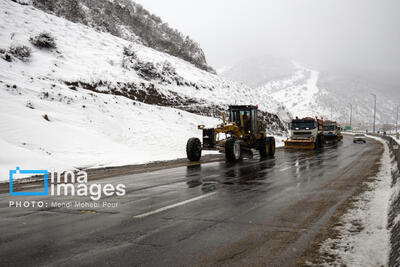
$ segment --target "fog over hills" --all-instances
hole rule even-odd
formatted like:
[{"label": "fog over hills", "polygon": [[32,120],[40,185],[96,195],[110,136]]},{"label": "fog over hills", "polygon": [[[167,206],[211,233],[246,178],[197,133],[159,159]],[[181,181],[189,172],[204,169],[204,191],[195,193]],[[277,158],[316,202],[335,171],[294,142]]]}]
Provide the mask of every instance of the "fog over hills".
[{"label": "fog over hills", "polygon": [[230,67],[227,67],[221,70],[220,73],[223,77],[240,82],[252,87],[256,87],[261,86],[268,82],[272,80],[278,80],[290,77],[295,70],[295,68],[291,61],[282,58],[271,56],[267,56],[263,56],[246,59],[240,61],[236,64]]},{"label": "fog over hills", "polygon": [[364,74],[341,71],[326,68],[322,70],[306,67],[294,61],[265,56],[256,60],[252,59],[241,61],[232,67],[225,70],[221,75],[234,80],[256,88],[270,95],[277,101],[281,102],[295,116],[312,116],[317,115],[339,121],[343,124],[350,124],[350,105],[353,105],[353,126],[364,128],[371,128],[373,120],[373,109],[374,99],[372,93],[377,95],[377,123],[381,128],[383,124],[395,124],[396,116],[396,105],[400,97],[395,86],[387,82],[382,82],[383,79],[371,78]]}]

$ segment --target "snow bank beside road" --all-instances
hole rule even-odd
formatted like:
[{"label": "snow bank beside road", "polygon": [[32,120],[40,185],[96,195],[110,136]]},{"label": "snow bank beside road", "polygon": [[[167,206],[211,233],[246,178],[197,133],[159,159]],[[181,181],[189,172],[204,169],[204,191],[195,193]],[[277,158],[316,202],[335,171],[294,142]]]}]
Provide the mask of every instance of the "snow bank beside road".
[{"label": "snow bank beside road", "polygon": [[351,209],[342,217],[341,226],[337,226],[335,230],[340,231],[340,239],[329,239],[325,241],[321,247],[321,252],[336,256],[336,260],[335,264],[349,266],[386,266],[388,262],[390,250],[390,232],[388,228],[388,215],[393,192],[391,188],[392,176],[391,177],[392,163],[388,146],[382,139],[372,136],[367,136],[383,143],[384,147],[384,152],[381,161],[381,167],[374,181],[369,184],[371,190],[363,192],[356,200],[355,207]]},{"label": "snow bank beside road", "polygon": [[[22,87],[13,88],[7,84],[0,83],[0,142],[2,150],[0,157],[0,180],[8,180],[8,169],[15,169],[16,165],[24,169],[43,169],[59,168],[70,169],[77,167],[93,167],[112,166],[143,163],[160,160],[166,160],[185,157],[185,149],[186,141],[189,137],[196,136],[200,137],[201,132],[197,130],[197,124],[214,125],[219,124],[219,119],[200,116],[180,110],[163,107],[148,105],[130,100],[124,97],[94,93],[80,89],[76,91],[68,89],[63,85],[58,84],[47,91],[41,91],[50,85],[37,80],[33,84],[27,84]],[[43,118],[44,114],[48,116],[49,121]],[[49,93],[47,97],[42,96],[44,92]]]}]

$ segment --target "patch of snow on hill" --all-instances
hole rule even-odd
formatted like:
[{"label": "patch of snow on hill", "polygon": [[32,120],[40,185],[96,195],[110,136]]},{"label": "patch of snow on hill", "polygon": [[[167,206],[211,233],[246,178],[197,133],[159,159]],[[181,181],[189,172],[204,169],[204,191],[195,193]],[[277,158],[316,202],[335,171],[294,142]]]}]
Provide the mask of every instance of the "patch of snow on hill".
[{"label": "patch of snow on hill", "polygon": [[317,71],[308,69],[295,62],[296,71],[293,76],[287,79],[269,82],[259,89],[270,93],[271,97],[277,101],[283,103],[292,114],[294,118],[295,116],[302,117],[313,117],[317,115],[325,118],[329,112],[325,109],[317,104],[316,98],[325,93],[324,90],[319,89],[317,85],[319,74]]}]

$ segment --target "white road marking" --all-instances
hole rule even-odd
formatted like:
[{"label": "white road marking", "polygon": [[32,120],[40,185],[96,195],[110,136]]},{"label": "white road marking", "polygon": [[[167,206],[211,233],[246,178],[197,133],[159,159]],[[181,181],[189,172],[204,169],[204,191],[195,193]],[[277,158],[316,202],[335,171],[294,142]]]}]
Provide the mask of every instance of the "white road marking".
[{"label": "white road marking", "polygon": [[287,166],[289,167],[282,168],[278,171],[284,171],[292,168],[292,166]]},{"label": "white road marking", "polygon": [[177,203],[167,206],[154,210],[149,212],[134,216],[133,218],[142,218],[168,210],[173,208],[187,204],[204,198],[209,197],[216,194],[216,192],[212,192],[214,193],[210,193],[203,195],[190,199]]}]

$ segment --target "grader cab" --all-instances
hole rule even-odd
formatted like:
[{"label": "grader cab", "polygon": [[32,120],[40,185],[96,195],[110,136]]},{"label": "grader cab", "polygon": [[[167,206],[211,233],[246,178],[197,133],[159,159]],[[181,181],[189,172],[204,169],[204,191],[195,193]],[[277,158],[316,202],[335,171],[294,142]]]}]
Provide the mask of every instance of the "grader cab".
[{"label": "grader cab", "polygon": [[237,161],[245,155],[252,154],[251,149],[255,149],[259,151],[261,157],[274,156],[275,150],[275,139],[272,137],[267,137],[266,132],[261,122],[258,118],[258,107],[249,105],[229,106],[228,115],[228,122],[224,113],[222,113],[222,123],[215,128],[205,128],[203,124],[197,127],[203,131],[202,143],[199,138],[189,138],[186,149],[188,159],[191,161],[196,161],[200,160],[202,150],[215,150],[225,154],[227,161]]}]

